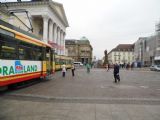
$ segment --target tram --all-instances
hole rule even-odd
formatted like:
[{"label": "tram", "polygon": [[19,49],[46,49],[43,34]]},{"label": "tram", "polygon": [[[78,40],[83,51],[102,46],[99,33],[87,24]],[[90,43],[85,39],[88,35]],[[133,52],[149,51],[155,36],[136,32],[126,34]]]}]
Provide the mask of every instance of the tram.
[{"label": "tram", "polygon": [[71,68],[73,63],[73,59],[70,57],[65,56],[61,55],[55,55],[55,71],[61,70],[63,64],[65,64],[67,69],[70,69]]},{"label": "tram", "polygon": [[51,75],[56,71],[61,70],[62,63],[63,64],[65,64],[67,69],[71,68],[71,66],[73,62],[72,58],[65,56],[61,55],[57,55],[55,54],[52,46],[41,41],[37,37],[32,34],[18,28],[12,25],[1,20],[0,21],[0,88],[4,86],[8,86],[14,84],[23,83],[32,79],[36,78],[40,78],[45,79]]},{"label": "tram", "polygon": [[34,35],[24,31],[1,20],[0,21],[0,87],[3,86],[7,86],[11,84],[17,83],[29,80],[35,78],[44,78],[54,73],[55,69],[54,55],[54,51],[51,45],[45,43],[39,40]]}]

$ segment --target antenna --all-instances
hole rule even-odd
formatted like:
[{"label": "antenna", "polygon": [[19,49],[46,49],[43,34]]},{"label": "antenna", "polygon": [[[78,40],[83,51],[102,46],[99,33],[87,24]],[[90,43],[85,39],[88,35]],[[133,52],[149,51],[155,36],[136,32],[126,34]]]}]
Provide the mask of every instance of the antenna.
[{"label": "antenna", "polygon": [[[30,18],[29,19],[28,11],[27,11],[24,9],[17,9],[13,10],[9,10],[9,12],[11,15],[16,17],[24,26],[28,28],[28,31],[32,31],[33,33],[33,29]],[[31,28],[26,25],[15,13],[26,13],[28,19],[30,24]],[[22,0],[18,0],[16,1],[20,1]]]}]

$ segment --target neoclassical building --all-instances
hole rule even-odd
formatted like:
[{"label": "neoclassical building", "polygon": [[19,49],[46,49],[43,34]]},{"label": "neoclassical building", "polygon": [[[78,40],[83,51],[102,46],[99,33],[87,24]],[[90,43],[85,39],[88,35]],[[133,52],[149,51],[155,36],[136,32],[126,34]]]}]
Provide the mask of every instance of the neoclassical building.
[{"label": "neoclassical building", "polygon": [[[32,32],[32,27],[33,29],[33,34],[34,34],[40,38],[40,40],[41,40],[52,45],[57,53],[58,54],[64,55],[65,53],[65,43],[66,27],[68,27],[69,26],[65,13],[63,6],[61,3],[58,3],[51,0],[31,0],[33,1],[17,2],[10,2],[2,3],[0,4],[0,8],[4,10],[8,10],[8,13],[14,13],[9,17],[7,21],[11,24],[16,26],[29,32]],[[17,16],[18,18],[23,22],[21,22],[15,17]],[[14,17],[13,14],[16,15]],[[28,12],[28,17],[27,15]],[[30,18],[30,22],[29,20]]]},{"label": "neoclassical building", "polygon": [[108,53],[108,60],[110,64],[114,64],[117,63],[119,64],[130,63],[134,62],[134,44],[120,44],[118,45]]},{"label": "neoclassical building", "polygon": [[84,37],[83,36],[80,40],[70,39],[65,40],[65,45],[68,51],[68,56],[72,57],[73,58],[75,62],[82,62],[84,64],[93,62],[92,61],[92,55],[93,49],[88,39]]}]

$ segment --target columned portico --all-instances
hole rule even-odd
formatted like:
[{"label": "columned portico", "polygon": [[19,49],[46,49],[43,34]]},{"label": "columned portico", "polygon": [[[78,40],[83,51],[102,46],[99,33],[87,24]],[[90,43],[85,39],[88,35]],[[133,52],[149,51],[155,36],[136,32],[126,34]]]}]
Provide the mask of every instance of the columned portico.
[{"label": "columned portico", "polygon": [[51,43],[53,45],[53,49],[54,48],[56,53],[58,54],[65,55],[65,43],[64,39],[65,37],[65,33],[55,22],[54,23],[52,19],[46,16],[43,16],[43,38],[44,42],[49,43]]}]

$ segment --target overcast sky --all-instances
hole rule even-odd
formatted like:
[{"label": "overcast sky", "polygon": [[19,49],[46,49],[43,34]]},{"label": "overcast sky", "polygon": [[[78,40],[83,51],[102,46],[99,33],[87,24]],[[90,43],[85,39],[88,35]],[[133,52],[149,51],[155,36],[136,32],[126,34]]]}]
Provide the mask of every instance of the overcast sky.
[{"label": "overcast sky", "polygon": [[94,55],[98,58],[102,58],[104,55],[104,50],[106,49],[109,51],[115,47],[119,44],[131,44],[135,42],[140,37],[144,37],[153,35],[155,32],[155,23],[157,23],[160,19],[160,0],[54,0],[61,3],[62,3],[64,7],[69,24],[70,28],[67,28],[67,33],[66,38],[80,39],[82,36],[86,36],[90,41],[90,42],[93,47],[93,51]]},{"label": "overcast sky", "polygon": [[145,37],[149,36],[154,35],[155,31],[155,25],[159,20],[160,22],[160,0],[55,0],[55,1],[63,4],[67,18],[69,23],[69,28],[68,26],[66,34],[66,39],[79,39],[83,36],[87,37],[90,41],[91,44],[93,48],[93,55],[100,59],[104,56],[104,50],[107,48],[108,52],[119,44],[131,44],[135,42],[140,37]]}]

